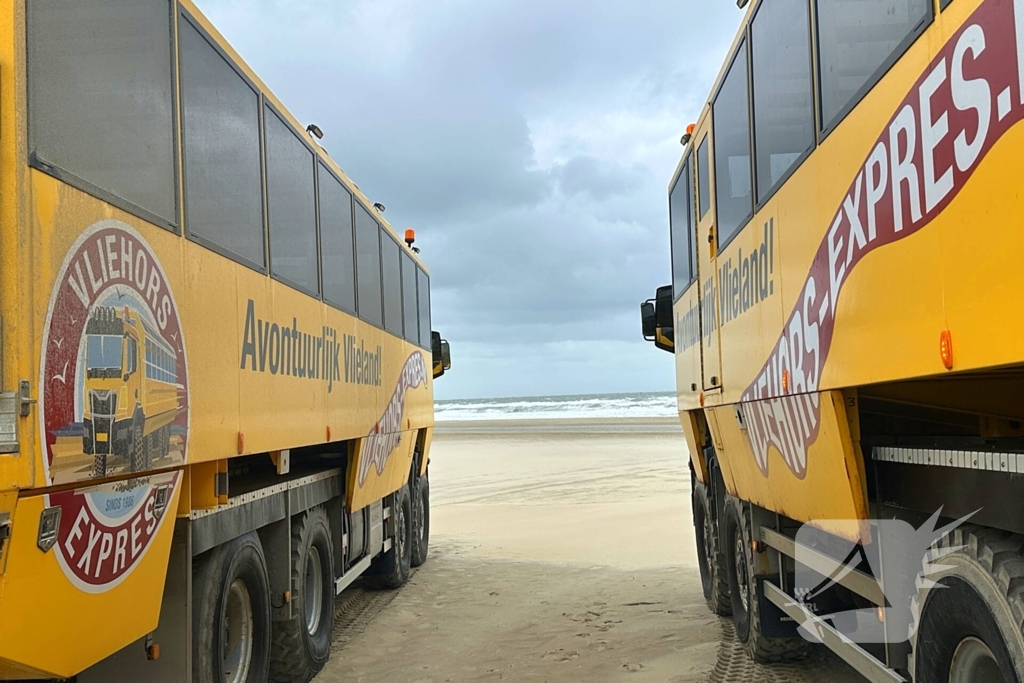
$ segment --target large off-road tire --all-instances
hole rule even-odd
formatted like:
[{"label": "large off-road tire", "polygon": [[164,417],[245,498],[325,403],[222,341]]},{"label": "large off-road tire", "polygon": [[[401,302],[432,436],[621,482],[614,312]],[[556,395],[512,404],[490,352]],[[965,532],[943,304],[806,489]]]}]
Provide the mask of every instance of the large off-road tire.
[{"label": "large off-road tire", "polygon": [[725,504],[722,522],[722,539],[728,560],[728,570],[732,608],[736,637],[752,660],[763,663],[775,663],[800,659],[808,654],[809,642],[800,637],[780,638],[769,638],[764,635],[761,617],[759,587],[755,574],[753,539],[749,504],[730,497]]},{"label": "large off-road tire", "polygon": [[268,680],[271,633],[270,598],[266,564],[261,544],[255,532],[251,532],[206,552],[193,561],[193,603],[192,607],[193,637],[192,682],[197,683],[264,683]]},{"label": "large off-road tire", "polygon": [[692,500],[693,520],[695,528],[698,561],[704,597],[710,610],[720,616],[731,616],[732,607],[729,591],[729,580],[725,556],[720,547],[720,536],[717,519],[709,493],[708,487],[693,480]]},{"label": "large off-road tire", "polygon": [[412,501],[411,566],[418,567],[424,564],[428,558],[430,527],[429,489],[429,479],[425,476],[417,478],[413,486]]},{"label": "large off-road tire", "polygon": [[392,496],[391,501],[394,533],[391,548],[374,559],[365,580],[371,587],[394,589],[401,587],[408,579],[411,569],[411,549],[412,521],[411,499],[408,483]]},{"label": "large off-road tire", "polygon": [[271,648],[270,679],[276,683],[307,683],[323,668],[330,656],[335,591],[334,586],[333,556],[329,520],[323,508],[317,507],[293,519],[291,540],[292,620],[274,622]]},{"label": "large off-road tire", "polygon": [[144,437],[144,418],[140,411],[137,410],[132,422],[132,439],[129,445],[129,460],[131,472],[142,472],[151,469],[151,461],[149,447],[149,440]]},{"label": "large off-road tire", "polygon": [[919,623],[912,637],[916,683],[969,683],[985,681],[1024,682],[1024,636],[1021,626],[1024,621],[1024,536],[969,525],[957,529],[939,542],[938,546],[945,549],[962,547],[935,561],[948,568],[937,582],[941,587],[923,587],[917,598],[922,609]]}]

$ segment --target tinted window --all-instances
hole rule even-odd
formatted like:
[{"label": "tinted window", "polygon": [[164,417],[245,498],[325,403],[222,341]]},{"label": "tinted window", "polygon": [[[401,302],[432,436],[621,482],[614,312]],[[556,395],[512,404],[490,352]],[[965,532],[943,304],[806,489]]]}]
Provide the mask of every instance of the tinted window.
[{"label": "tinted window", "polygon": [[741,44],[713,106],[713,119],[715,142],[715,179],[718,237],[718,243],[724,246],[753,215],[751,182],[747,66],[746,44]]},{"label": "tinted window", "polygon": [[670,194],[670,215],[674,293],[676,298],[681,295],[693,280],[695,275],[695,270],[692,265],[694,225],[691,212],[692,198],[692,158],[688,158],[680,175]]},{"label": "tinted window", "polygon": [[431,331],[430,308],[429,283],[429,277],[421,270],[417,269],[418,285],[418,302],[420,337],[420,345],[425,348],[431,348]]},{"label": "tinted window", "polygon": [[404,333],[407,340],[413,343],[419,344],[419,324],[417,290],[417,269],[415,263],[409,254],[403,250],[401,258],[404,318]]},{"label": "tinted window", "polygon": [[383,326],[382,295],[381,291],[380,230],[378,223],[360,203],[355,202],[357,275],[358,311],[360,317],[379,326]]},{"label": "tinted window", "polygon": [[28,3],[27,31],[30,147],[37,160],[93,187],[141,209],[168,225],[177,225],[177,205],[170,3],[166,0],[49,0]]},{"label": "tinted window", "polygon": [[698,169],[697,178],[699,189],[700,204],[699,202],[701,220],[706,216],[710,207],[710,181],[709,148],[709,136],[705,136],[700,145],[698,152]]},{"label": "tinted window", "polygon": [[757,190],[759,201],[764,200],[779,182],[814,144],[814,122],[808,8],[807,0],[774,0],[762,3],[752,23],[751,61],[753,71],[754,125]]},{"label": "tinted window", "polygon": [[189,234],[237,259],[261,268],[265,265],[258,95],[222,56],[185,18],[179,21],[183,126],[186,222]]},{"label": "tinted window", "polygon": [[355,269],[354,260],[352,204],[351,195],[345,188],[323,165],[319,165],[319,191],[323,294],[327,301],[348,311],[355,312]]},{"label": "tinted window", "polygon": [[264,115],[266,138],[267,174],[267,196],[272,274],[309,292],[319,293],[314,180],[314,155],[289,126],[267,106]]},{"label": "tinted window", "polygon": [[931,17],[932,7],[931,0],[816,0],[817,6],[821,110],[823,129],[835,125],[848,109],[881,76],[880,71],[901,54],[915,30]]},{"label": "tinted window", "polygon": [[386,331],[401,337],[403,334],[403,305],[401,281],[401,274],[400,247],[387,231],[382,228],[381,233],[381,252],[383,283],[384,321]]}]

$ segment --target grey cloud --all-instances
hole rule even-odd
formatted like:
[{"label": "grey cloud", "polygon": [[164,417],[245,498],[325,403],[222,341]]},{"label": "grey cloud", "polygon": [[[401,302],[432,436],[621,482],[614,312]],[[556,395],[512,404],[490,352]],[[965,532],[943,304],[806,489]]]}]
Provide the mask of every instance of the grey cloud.
[{"label": "grey cloud", "polygon": [[603,200],[613,195],[630,194],[642,187],[645,181],[654,180],[647,178],[646,170],[637,163],[627,167],[612,160],[602,159],[587,155],[576,156],[557,166],[554,170],[562,192],[567,195],[586,194],[592,199]]}]

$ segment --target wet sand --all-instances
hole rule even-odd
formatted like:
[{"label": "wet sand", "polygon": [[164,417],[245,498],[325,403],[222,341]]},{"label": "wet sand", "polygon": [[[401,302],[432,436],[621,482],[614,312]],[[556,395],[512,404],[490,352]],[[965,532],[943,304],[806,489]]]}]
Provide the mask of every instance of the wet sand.
[{"label": "wet sand", "polygon": [[[677,420],[552,420],[450,423],[438,425],[430,463],[432,520],[431,557],[403,589],[383,599],[374,619],[337,620],[335,654],[316,683],[366,682],[537,681],[593,683],[607,681],[695,683],[711,680],[734,680],[722,663],[729,628],[707,610],[702,597],[695,558],[686,447]],[[749,680],[789,680],[762,676]],[[805,680],[822,680],[819,673]]]}]

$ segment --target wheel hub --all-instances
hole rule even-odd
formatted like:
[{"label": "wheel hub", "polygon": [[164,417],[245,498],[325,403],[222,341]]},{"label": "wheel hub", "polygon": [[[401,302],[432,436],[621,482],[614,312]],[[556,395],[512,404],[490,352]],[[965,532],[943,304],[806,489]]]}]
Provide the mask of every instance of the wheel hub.
[{"label": "wheel hub", "polygon": [[251,599],[248,589],[244,581],[238,577],[230,586],[225,607],[223,629],[224,633],[223,644],[223,671],[225,683],[242,683],[247,679],[253,656],[254,623]]},{"label": "wheel hub", "polygon": [[714,562],[713,551],[713,522],[710,513],[706,510],[703,516],[703,523],[702,544],[705,557],[705,562],[710,563]]},{"label": "wheel hub", "polygon": [[422,496],[417,496],[417,516],[419,523],[416,532],[420,541],[424,540],[425,532],[425,513],[426,515],[425,505]]},{"label": "wheel hub", "polygon": [[735,533],[735,555],[736,571],[740,602],[745,612],[749,612],[749,602],[748,598],[749,590],[749,584],[746,559],[745,546],[741,530],[738,526]]},{"label": "wheel hub", "polygon": [[304,584],[305,593],[304,600],[304,607],[307,632],[313,636],[318,632],[322,616],[323,598],[323,590],[321,558],[318,549],[314,546],[310,546],[306,561]]},{"label": "wheel hub", "polygon": [[400,561],[404,557],[405,551],[405,546],[407,541],[406,514],[403,505],[397,505],[396,532],[396,539],[395,543],[396,547],[395,552]]},{"label": "wheel hub", "polygon": [[968,637],[961,641],[954,652],[950,668],[949,683],[980,683],[1003,680],[996,658],[987,645],[981,640],[975,637]]}]

